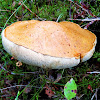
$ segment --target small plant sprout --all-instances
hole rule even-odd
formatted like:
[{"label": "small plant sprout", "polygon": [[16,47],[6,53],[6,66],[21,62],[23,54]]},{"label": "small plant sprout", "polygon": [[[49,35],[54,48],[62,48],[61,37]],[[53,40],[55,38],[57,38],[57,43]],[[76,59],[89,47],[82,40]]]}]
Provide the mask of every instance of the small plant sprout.
[{"label": "small plant sprout", "polygon": [[15,99],[16,100],[18,100],[18,97],[20,93],[19,90]]},{"label": "small plant sprout", "polygon": [[71,78],[70,81],[67,82],[64,87],[64,94],[67,99],[68,100],[69,100],[75,97],[77,92],[77,86],[73,78]]}]

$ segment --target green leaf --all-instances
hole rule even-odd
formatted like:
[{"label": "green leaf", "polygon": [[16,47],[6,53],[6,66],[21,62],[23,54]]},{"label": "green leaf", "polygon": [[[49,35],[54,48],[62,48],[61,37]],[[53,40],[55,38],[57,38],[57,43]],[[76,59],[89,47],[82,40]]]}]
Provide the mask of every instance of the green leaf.
[{"label": "green leaf", "polygon": [[64,87],[64,93],[65,97],[69,100],[75,97],[77,92],[77,86],[73,78],[71,78],[70,81],[67,82]]}]

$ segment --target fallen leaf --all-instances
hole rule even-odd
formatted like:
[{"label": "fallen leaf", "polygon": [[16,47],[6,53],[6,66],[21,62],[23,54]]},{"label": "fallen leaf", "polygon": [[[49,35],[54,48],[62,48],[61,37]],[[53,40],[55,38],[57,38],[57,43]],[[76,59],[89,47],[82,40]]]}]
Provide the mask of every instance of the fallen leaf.
[{"label": "fallen leaf", "polygon": [[73,78],[71,78],[70,81],[67,82],[64,87],[64,94],[67,99],[68,100],[69,100],[75,97],[77,92],[77,86]]},{"label": "fallen leaf", "polygon": [[11,57],[11,60],[15,59],[13,58],[15,57]]},{"label": "fallen leaf", "polygon": [[91,90],[92,94],[93,92],[92,88],[90,84],[89,83],[87,88],[90,90]]},{"label": "fallen leaf", "polygon": [[51,87],[46,84],[45,87],[46,87],[45,91],[45,95],[46,93],[50,99],[54,94],[54,92],[53,92]]}]

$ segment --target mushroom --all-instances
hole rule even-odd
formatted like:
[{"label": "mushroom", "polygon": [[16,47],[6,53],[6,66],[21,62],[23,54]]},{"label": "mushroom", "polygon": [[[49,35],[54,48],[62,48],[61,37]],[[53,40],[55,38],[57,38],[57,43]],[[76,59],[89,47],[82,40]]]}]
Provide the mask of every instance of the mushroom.
[{"label": "mushroom", "polygon": [[74,67],[72,66],[76,66],[81,62],[83,62],[91,58],[95,50],[95,48],[97,40],[96,35],[91,32],[85,29],[83,29],[78,25],[74,23],[65,21],[60,22],[48,21],[44,21],[31,20],[27,21],[20,21],[16,22],[5,28],[2,32],[2,43],[5,50],[16,59],[17,59],[20,61],[30,65],[34,65],[39,66],[43,68],[60,69]]}]

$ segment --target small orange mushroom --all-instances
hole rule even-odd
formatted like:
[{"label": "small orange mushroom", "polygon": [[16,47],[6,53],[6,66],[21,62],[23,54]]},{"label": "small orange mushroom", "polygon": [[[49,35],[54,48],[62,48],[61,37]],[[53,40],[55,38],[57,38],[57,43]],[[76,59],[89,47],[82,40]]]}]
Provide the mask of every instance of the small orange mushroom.
[{"label": "small orange mushroom", "polygon": [[68,68],[75,66],[76,66],[81,62],[83,62],[89,59],[90,59],[93,54],[94,53],[97,40],[96,35],[91,32],[85,29],[83,29],[78,25],[74,23],[65,21],[62,22],[46,21],[28,20],[30,21],[22,21],[16,22],[5,28],[2,32],[2,43],[6,51],[15,58],[22,62],[26,63],[26,64],[39,66],[45,68],[59,69]]}]

